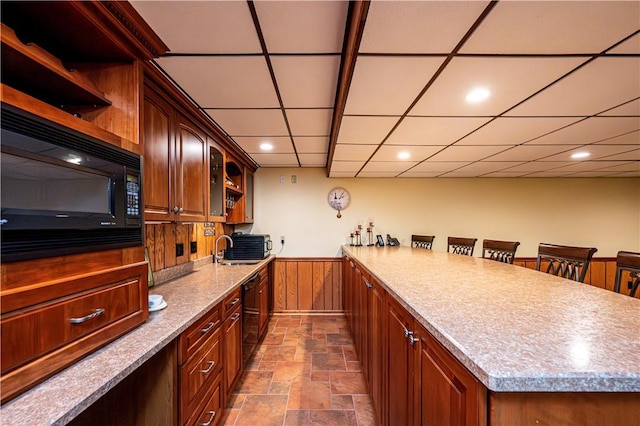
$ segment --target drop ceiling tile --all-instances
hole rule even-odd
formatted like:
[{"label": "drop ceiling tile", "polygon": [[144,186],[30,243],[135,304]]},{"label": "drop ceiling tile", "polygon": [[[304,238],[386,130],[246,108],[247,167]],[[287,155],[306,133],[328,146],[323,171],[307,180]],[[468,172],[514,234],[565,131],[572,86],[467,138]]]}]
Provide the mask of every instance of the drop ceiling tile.
[{"label": "drop ceiling tile", "polygon": [[171,77],[181,87],[203,108],[249,108],[280,107],[264,57],[165,57],[155,60]]},{"label": "drop ceiling tile", "polygon": [[358,56],[353,77],[351,83],[345,108],[345,114],[380,115],[400,115],[404,113],[433,75],[443,61],[443,57],[366,57]]},{"label": "drop ceiling tile", "polygon": [[500,153],[489,158],[486,160],[493,161],[529,161],[543,158],[563,152],[578,148],[581,145],[530,145],[525,145],[517,146]]},{"label": "drop ceiling tile", "polygon": [[444,173],[438,177],[447,178],[476,178],[478,177],[478,173],[473,171],[469,171],[462,169],[453,171],[445,173]]},{"label": "drop ceiling tile", "polygon": [[602,170],[605,171],[628,172],[632,172],[637,173],[640,177],[640,162],[634,161],[636,162],[621,162],[617,161],[610,165],[603,165]]},{"label": "drop ceiling tile", "polygon": [[636,171],[632,172],[617,172],[613,175],[610,176],[613,177],[617,177],[615,178],[621,177],[619,178],[626,177],[640,177],[640,171]]},{"label": "drop ceiling tile", "polygon": [[[435,161],[478,161],[504,150],[508,147],[504,146],[449,146],[429,159]],[[517,160],[504,160],[507,161],[519,161]],[[495,161],[492,156],[492,161]],[[500,161],[504,161],[501,158]]]},{"label": "drop ceiling tile", "polygon": [[559,117],[499,117],[455,144],[457,145],[515,145],[520,144],[575,122],[579,118]]},{"label": "drop ceiling tile", "polygon": [[512,172],[531,173],[536,172],[551,171],[574,163],[574,161],[557,162],[543,161],[531,161],[514,166],[502,171],[507,172]]},{"label": "drop ceiling tile", "polygon": [[416,169],[412,169],[412,170],[405,172],[399,176],[397,177],[402,178],[434,178],[439,176],[443,173],[439,172],[421,172],[413,171]]},{"label": "drop ceiling tile", "polygon": [[573,172],[596,171],[606,169],[610,171],[614,169],[620,171],[632,171],[637,169],[640,170],[640,163],[629,162],[605,161],[583,161],[560,168],[559,171],[564,172]]},{"label": "drop ceiling tile", "polygon": [[[443,148],[440,146],[425,146],[389,145],[386,144],[381,146],[372,159],[372,161],[398,161],[402,162],[421,161],[431,156]],[[404,152],[410,155],[409,159],[405,160],[399,159],[397,155],[401,152]]]},{"label": "drop ceiling tile", "polygon": [[635,149],[631,146],[627,145],[616,145],[607,144],[603,145],[590,145],[579,147],[569,151],[548,157],[545,157],[545,161],[567,161],[571,160],[571,155],[575,153],[582,152],[590,153],[590,155],[587,159],[588,161],[601,159],[608,160],[614,160],[609,156],[620,155],[624,157],[624,153],[631,153],[630,156],[635,158],[627,158],[627,160],[640,160],[640,158],[637,158],[639,150]]},{"label": "drop ceiling tile", "polygon": [[340,63],[340,55],[333,56],[271,56],[270,58],[273,66],[277,84],[280,91],[285,108],[317,107],[330,108],[334,106],[335,93]]},{"label": "drop ceiling tile", "polygon": [[640,98],[639,98],[628,102],[627,102],[620,106],[614,108],[608,111],[602,113],[601,116],[622,115],[627,115],[640,116]]},{"label": "drop ceiling tile", "polygon": [[488,178],[515,178],[523,176],[526,173],[520,172],[499,171],[495,172],[494,172],[483,175],[483,177]]},{"label": "drop ceiling tile", "polygon": [[287,119],[288,119],[292,134],[295,136],[326,136],[330,134],[330,129],[333,111],[332,109],[286,109]]},{"label": "drop ceiling tile", "polygon": [[[272,153],[276,154],[287,153],[292,153],[294,152],[292,143],[290,137],[244,137],[241,136],[232,138],[249,154],[258,153]],[[264,142],[272,143],[273,151],[266,152],[260,149],[260,145]]]},{"label": "drop ceiling tile", "polygon": [[526,53],[537,54],[560,53],[598,53],[618,42],[638,29],[638,18],[640,14],[640,3],[633,1],[591,1],[587,2],[577,1],[509,1],[499,2],[460,51],[466,53]]},{"label": "drop ceiling tile", "polygon": [[331,173],[338,172],[351,172],[355,173],[359,171],[362,167],[364,165],[364,161],[341,161],[333,160],[331,167]]},{"label": "drop ceiling tile", "polygon": [[346,144],[337,144],[334,153],[333,157],[334,161],[359,161],[363,162],[369,159],[375,150],[379,145]]},{"label": "drop ceiling tile", "polygon": [[329,174],[329,177],[332,178],[350,178],[355,177],[356,172],[337,172],[332,170]]},{"label": "drop ceiling tile", "polygon": [[277,109],[219,109],[213,110],[208,109],[204,110],[232,137],[243,136],[284,136],[288,134],[284,119],[281,110]]},{"label": "drop ceiling tile", "polygon": [[343,116],[338,136],[338,143],[367,144],[379,144],[398,121],[398,117],[378,117],[356,116]]},{"label": "drop ceiling tile", "polygon": [[594,115],[640,96],[640,58],[620,57],[600,57],[576,71],[512,110],[506,115]]},{"label": "drop ceiling tile", "polygon": [[475,173],[476,176],[484,175],[490,173],[504,170],[514,166],[522,164],[522,162],[501,162],[482,161],[478,162],[472,163],[457,170],[457,171],[469,173]]},{"label": "drop ceiling tile", "polygon": [[640,129],[640,117],[593,117],[575,123],[564,128],[528,142],[527,145],[560,144],[586,144],[596,142],[615,137]]},{"label": "drop ceiling tile", "polygon": [[298,155],[300,159],[300,163],[302,167],[325,167],[327,160],[327,154],[316,153],[316,154],[299,154]]},{"label": "drop ceiling tile", "polygon": [[307,52],[316,53],[341,53],[348,8],[348,2],[340,1],[258,1],[254,3],[267,48],[270,52],[283,53],[303,53]]},{"label": "drop ceiling tile", "polygon": [[375,1],[370,4],[359,52],[395,53],[446,53],[452,51],[489,2],[482,1],[430,2],[388,1]]},{"label": "drop ceiling tile", "polygon": [[606,177],[613,177],[619,172],[600,170],[602,171],[592,171],[572,173],[573,174],[566,175],[566,177],[575,178],[583,178]]},{"label": "drop ceiling tile", "polygon": [[[411,115],[487,116],[500,114],[522,101],[551,82],[573,69],[585,60],[584,58],[554,57],[539,58],[519,57],[455,57],[447,66],[421,99],[410,112]],[[492,94],[486,101],[474,104],[466,102],[465,97],[471,89],[482,87],[489,89]],[[550,115],[539,111],[519,115]]]},{"label": "drop ceiling tile", "polygon": [[471,163],[467,161],[434,161],[428,160],[420,163],[410,170],[410,172],[415,173],[433,173],[440,174],[460,168]]},{"label": "drop ceiling tile", "polygon": [[360,178],[393,178],[397,176],[397,172],[368,171],[364,170],[358,174],[359,179]]},{"label": "drop ceiling tile", "polygon": [[640,34],[637,34],[633,37],[632,37],[609,51],[606,53],[623,54],[640,54]]},{"label": "drop ceiling tile", "polygon": [[296,147],[297,153],[327,153],[328,151],[329,137],[299,136],[293,136]]},{"label": "drop ceiling tile", "polygon": [[561,177],[572,177],[576,173],[571,171],[560,171],[556,169],[554,170],[544,171],[532,173],[525,175],[525,177],[530,178],[543,178],[548,177],[552,178]]},{"label": "drop ceiling tile", "polygon": [[212,1],[145,1],[130,1],[134,7],[170,49],[171,53],[258,53],[262,51],[249,9],[246,2]]},{"label": "drop ceiling tile", "polygon": [[386,144],[408,144],[431,145],[449,145],[487,122],[490,118],[464,117],[415,117],[411,116],[404,119],[387,140]]},{"label": "drop ceiling tile", "polygon": [[633,131],[613,138],[601,140],[595,143],[598,144],[624,144],[629,145],[640,146],[640,131]]},{"label": "drop ceiling tile", "polygon": [[[601,157],[596,157],[608,161],[640,161],[640,149],[632,149],[628,151],[610,155],[604,155]],[[596,145],[592,145],[589,147],[593,147]]]},{"label": "drop ceiling tile", "polygon": [[401,173],[417,164],[417,161],[369,161],[365,166],[362,171],[369,173],[375,172],[388,173],[393,173],[397,174]]},{"label": "drop ceiling tile", "polygon": [[258,163],[260,167],[298,167],[298,162],[296,158],[295,154],[265,154],[257,153],[250,156]]}]

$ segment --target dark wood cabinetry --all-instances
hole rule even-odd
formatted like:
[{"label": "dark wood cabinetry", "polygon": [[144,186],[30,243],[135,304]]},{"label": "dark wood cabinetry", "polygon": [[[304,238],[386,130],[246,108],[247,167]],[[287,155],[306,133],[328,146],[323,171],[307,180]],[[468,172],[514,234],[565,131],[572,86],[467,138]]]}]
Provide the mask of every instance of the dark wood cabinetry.
[{"label": "dark wood cabinetry", "polygon": [[239,288],[224,299],[223,306],[224,317],[223,328],[223,335],[224,353],[223,357],[224,367],[224,371],[223,386],[225,398],[230,392],[242,373],[243,369],[242,346],[242,339],[243,335],[242,330],[242,315],[241,288]]}]

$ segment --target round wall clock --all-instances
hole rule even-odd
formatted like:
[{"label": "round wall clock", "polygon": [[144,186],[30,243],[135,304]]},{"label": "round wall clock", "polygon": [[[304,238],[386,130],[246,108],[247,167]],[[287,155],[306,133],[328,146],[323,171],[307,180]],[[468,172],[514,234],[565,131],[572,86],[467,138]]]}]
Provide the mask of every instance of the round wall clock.
[{"label": "round wall clock", "polygon": [[348,191],[344,188],[340,187],[336,187],[329,192],[327,199],[329,205],[334,209],[338,211],[337,216],[339,218],[341,218],[341,211],[347,208],[350,202],[350,196]]}]

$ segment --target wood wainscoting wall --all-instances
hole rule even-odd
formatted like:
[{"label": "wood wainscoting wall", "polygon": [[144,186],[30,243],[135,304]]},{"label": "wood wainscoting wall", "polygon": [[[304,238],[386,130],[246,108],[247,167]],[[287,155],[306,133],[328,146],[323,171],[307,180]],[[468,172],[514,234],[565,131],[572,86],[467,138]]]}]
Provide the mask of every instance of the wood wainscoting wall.
[{"label": "wood wainscoting wall", "polygon": [[295,312],[329,312],[342,311],[342,258],[276,258],[274,263],[273,288],[273,309],[274,313]]},{"label": "wood wainscoting wall", "polygon": [[[608,290],[613,291],[617,267],[615,258],[593,258],[591,262],[585,278],[585,283],[594,286]],[[536,258],[515,258],[514,265],[522,266],[532,269],[536,269]],[[630,291],[627,287],[627,281],[629,281],[629,273],[622,275],[621,288],[620,293],[628,295]],[[640,290],[635,295],[636,298],[640,298]]]}]

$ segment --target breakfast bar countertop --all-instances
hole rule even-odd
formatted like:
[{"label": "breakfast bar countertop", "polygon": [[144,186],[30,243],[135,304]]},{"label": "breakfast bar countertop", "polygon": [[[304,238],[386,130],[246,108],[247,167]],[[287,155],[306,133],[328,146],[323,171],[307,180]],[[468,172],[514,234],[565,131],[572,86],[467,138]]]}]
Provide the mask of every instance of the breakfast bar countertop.
[{"label": "breakfast bar countertop", "polygon": [[640,300],[627,296],[530,269],[480,258],[407,247],[359,247],[343,246],[343,252],[357,261],[369,272],[445,347],[491,391],[502,392],[640,392]]},{"label": "breakfast bar countertop", "polygon": [[196,270],[151,288],[149,294],[161,294],[168,305],[165,309],[151,313],[145,323],[58,373],[45,381],[0,407],[0,420],[3,426],[36,425],[63,425],[69,422],[182,333],[188,327],[222,300],[255,272],[272,260],[272,256],[254,265],[225,266],[212,263],[210,256],[207,262],[200,262]]}]

